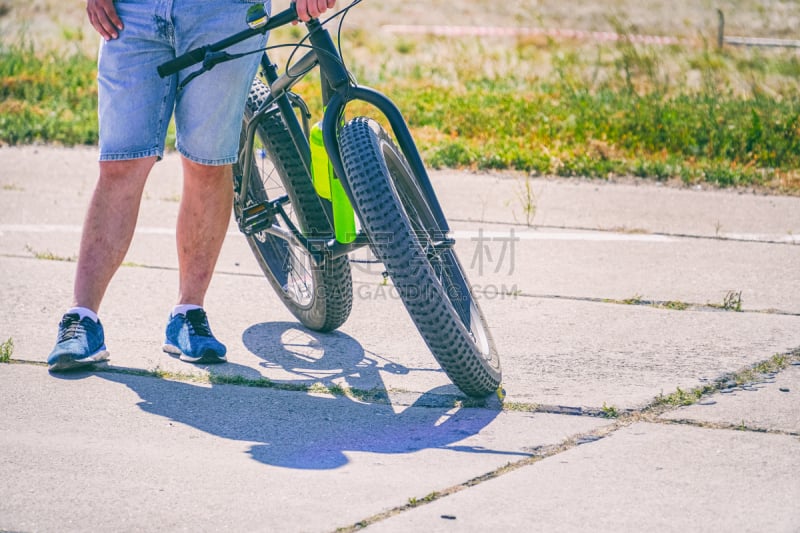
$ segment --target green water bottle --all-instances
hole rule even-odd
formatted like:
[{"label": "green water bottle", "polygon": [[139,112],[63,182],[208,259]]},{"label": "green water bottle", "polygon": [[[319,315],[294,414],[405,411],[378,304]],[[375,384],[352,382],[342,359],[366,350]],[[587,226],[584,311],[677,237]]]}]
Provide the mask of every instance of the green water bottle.
[{"label": "green water bottle", "polygon": [[330,200],[332,204],[336,240],[341,243],[349,243],[354,241],[356,236],[356,229],[354,212],[346,193],[340,181],[335,175],[324,146],[323,136],[320,122],[312,126],[310,134],[312,177],[315,188],[320,197]]}]

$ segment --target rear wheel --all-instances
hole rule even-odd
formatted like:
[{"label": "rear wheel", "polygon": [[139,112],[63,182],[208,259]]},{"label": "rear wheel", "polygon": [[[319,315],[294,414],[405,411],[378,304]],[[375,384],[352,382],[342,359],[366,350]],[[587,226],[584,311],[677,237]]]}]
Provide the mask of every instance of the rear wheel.
[{"label": "rear wheel", "polygon": [[375,255],[382,261],[416,326],[436,359],[453,382],[467,395],[481,397],[496,391],[500,384],[501,372],[499,358],[488,327],[453,248],[453,243],[438,226],[427,199],[404,156],[385,131],[374,121],[362,117],[351,120],[343,127],[339,136],[340,148],[347,178],[362,225],[372,241]]},{"label": "rear wheel", "polygon": [[[305,326],[316,331],[331,331],[343,324],[349,316],[352,306],[352,280],[349,262],[346,256],[335,259],[326,258],[320,265],[315,265],[306,249],[260,228],[245,237],[266,277],[290,312]],[[240,195],[246,194],[246,207],[255,206],[284,197],[283,208],[291,222],[305,235],[332,235],[331,227],[322,204],[281,116],[274,113],[265,115],[259,120],[253,152],[252,171],[247,191],[241,191],[242,164],[234,165],[234,183],[236,195],[234,214],[240,225],[243,214],[239,201]],[[268,96],[270,90],[261,80],[255,79],[251,88],[245,111],[245,122],[253,116]],[[288,230],[288,225],[278,216],[270,224],[280,229]],[[241,141],[245,140],[244,127]]]}]

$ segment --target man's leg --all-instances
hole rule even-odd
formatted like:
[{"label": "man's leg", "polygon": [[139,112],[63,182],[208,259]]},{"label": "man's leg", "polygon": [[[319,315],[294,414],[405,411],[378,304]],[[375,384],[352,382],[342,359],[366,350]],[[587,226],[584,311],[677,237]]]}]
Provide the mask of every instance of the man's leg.
[{"label": "man's leg", "polygon": [[177,225],[177,240],[180,280],[178,303],[202,306],[229,224],[233,198],[231,165],[214,166],[202,165],[183,157],[184,184]]},{"label": "man's leg", "polygon": [[129,248],[136,225],[144,186],[156,157],[120,161],[104,161],[100,163],[100,175],[84,223],[74,288],[74,305],[97,312],[109,283],[122,262]]},{"label": "man's leg", "polygon": [[[176,81],[183,88],[175,94],[176,149],[183,155],[184,186],[177,227],[177,242],[180,282],[177,305],[173,310],[166,328],[164,351],[180,356],[181,360],[196,363],[220,363],[226,361],[226,348],[212,335],[205,312],[202,308],[206,294],[230,222],[233,194],[230,164],[236,161],[245,102],[259,63],[258,55],[251,55],[249,59],[229,62],[183,86],[190,69],[179,72]],[[174,19],[174,37],[175,53],[180,54],[209,42],[221,39],[240,30],[241,21],[250,3],[233,0],[205,2],[175,0],[173,10],[182,14]],[[256,36],[228,49],[229,53],[247,52],[265,46],[266,36]]]},{"label": "man's leg", "polygon": [[231,165],[212,166],[200,164],[183,157],[184,184],[177,225],[177,241],[180,285],[177,305],[166,328],[164,351],[180,356],[182,360],[194,363],[221,363],[226,361],[226,347],[212,335],[205,312],[202,308],[205,296],[229,225],[233,196]]},{"label": "man's leg", "polygon": [[88,366],[109,358],[105,344],[103,328],[96,315],[105,292],[114,274],[120,265],[130,245],[136,224],[143,188],[156,157],[130,160],[101,162],[99,178],[85,218],[74,287],[74,309],[69,310],[62,318],[56,345],[48,357],[48,364],[51,371],[61,371]]}]

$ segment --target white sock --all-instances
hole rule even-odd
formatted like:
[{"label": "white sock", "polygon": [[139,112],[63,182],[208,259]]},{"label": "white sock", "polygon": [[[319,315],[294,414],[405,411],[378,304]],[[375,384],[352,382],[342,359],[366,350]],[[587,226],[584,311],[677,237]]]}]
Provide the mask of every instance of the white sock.
[{"label": "white sock", "polygon": [[74,307],[67,310],[67,314],[78,314],[81,320],[82,319],[87,317],[96,322],[99,322],[99,319],[96,313],[90,309],[83,307]]},{"label": "white sock", "polygon": [[174,307],[171,314],[171,317],[175,317],[176,315],[181,314],[185,315],[189,311],[197,309],[202,309],[202,306],[197,305],[193,304],[179,304]]}]

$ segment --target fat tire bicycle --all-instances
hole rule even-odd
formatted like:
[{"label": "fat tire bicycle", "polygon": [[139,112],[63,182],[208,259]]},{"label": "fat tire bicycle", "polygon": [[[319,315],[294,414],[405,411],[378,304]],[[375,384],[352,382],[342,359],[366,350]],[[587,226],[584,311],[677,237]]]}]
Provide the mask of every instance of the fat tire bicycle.
[{"label": "fat tire bicycle", "polygon": [[[481,398],[498,390],[502,378],[499,357],[488,326],[454,249],[455,243],[423,163],[402,114],[390,99],[373,89],[356,84],[325,24],[361,2],[357,0],[326,20],[313,19],[305,23],[307,35],[293,46],[307,51],[293,63],[291,57],[281,75],[269,56],[270,47],[254,51],[261,54],[260,73],[253,81],[246,104],[240,140],[239,162],[234,165],[234,215],[269,283],[292,314],[307,328],[322,332],[334,330],[347,320],[353,305],[353,286],[349,254],[367,245],[382,264],[425,343],[452,382],[466,395]],[[229,54],[226,49],[249,38],[298,21],[294,5],[270,18],[262,3],[248,11],[247,29],[220,41],[193,50],[158,67],[162,78],[199,63],[203,66],[185,79],[184,84],[223,61],[234,60],[246,54]],[[311,127],[309,107],[291,88],[313,70],[318,68],[324,113],[321,121]],[[363,116],[346,118],[346,105],[358,101],[375,108],[390,127],[392,136],[379,122]]]}]

